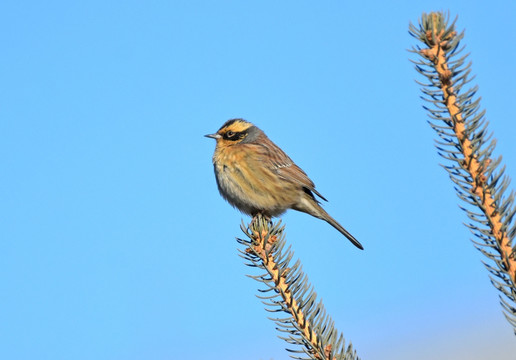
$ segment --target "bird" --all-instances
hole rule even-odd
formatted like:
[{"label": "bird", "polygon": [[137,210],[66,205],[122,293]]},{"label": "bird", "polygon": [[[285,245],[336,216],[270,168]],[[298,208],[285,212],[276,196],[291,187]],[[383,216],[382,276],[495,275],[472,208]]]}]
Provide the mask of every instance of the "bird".
[{"label": "bird", "polygon": [[252,123],[240,118],[227,120],[217,132],[204,136],[216,140],[216,147],[212,158],[217,186],[222,197],[234,207],[246,214],[253,216],[261,214],[269,219],[279,216],[289,209],[300,211],[327,222],[341,233],[358,248],[363,250],[363,246],[341,225],[324,210],[316,196],[322,200],[327,201],[315,188],[314,183],[300,167],[296,165],[288,155],[278,146],[270,140],[264,132]]}]

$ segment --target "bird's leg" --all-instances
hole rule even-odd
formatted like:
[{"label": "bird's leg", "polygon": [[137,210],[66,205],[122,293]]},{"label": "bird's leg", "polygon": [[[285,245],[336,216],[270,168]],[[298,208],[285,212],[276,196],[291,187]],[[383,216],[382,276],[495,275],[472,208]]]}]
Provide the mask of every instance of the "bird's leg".
[{"label": "bird's leg", "polygon": [[254,214],[253,215],[251,222],[251,225],[255,225],[260,217],[264,219],[269,225],[270,226],[272,226],[272,221],[270,216],[260,211],[259,211]]}]

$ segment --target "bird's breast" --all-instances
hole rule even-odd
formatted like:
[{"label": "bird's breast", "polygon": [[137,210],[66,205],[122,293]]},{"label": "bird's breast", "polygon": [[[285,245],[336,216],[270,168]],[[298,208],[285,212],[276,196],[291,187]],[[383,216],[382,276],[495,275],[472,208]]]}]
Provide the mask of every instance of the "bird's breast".
[{"label": "bird's breast", "polygon": [[253,214],[260,210],[273,216],[280,214],[297,202],[299,192],[296,187],[280,178],[274,170],[268,167],[265,161],[251,151],[246,151],[246,147],[234,149],[228,148],[221,148],[214,155],[213,159],[217,182],[221,195],[231,204],[246,213]]}]

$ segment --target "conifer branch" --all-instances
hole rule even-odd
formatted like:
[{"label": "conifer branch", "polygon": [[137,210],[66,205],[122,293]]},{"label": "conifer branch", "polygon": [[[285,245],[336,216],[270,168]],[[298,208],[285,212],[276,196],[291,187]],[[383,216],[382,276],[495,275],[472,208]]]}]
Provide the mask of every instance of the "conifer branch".
[{"label": "conifer branch", "polygon": [[265,289],[259,290],[263,295],[258,296],[267,307],[267,311],[286,314],[286,317],[277,317],[269,318],[277,324],[277,330],[282,333],[281,338],[291,345],[297,345],[297,349],[286,349],[297,355],[290,355],[297,359],[332,360],[359,360],[350,342],[346,349],[344,337],[334,327],[334,323],[326,312],[321,301],[316,304],[316,295],[306,276],[301,269],[301,264],[299,260],[291,264],[293,253],[289,248],[285,249],[284,228],[280,221],[274,224],[258,214],[247,227],[243,223],[241,229],[249,239],[237,239],[239,243],[246,246],[245,250],[239,250],[243,258],[247,261],[247,265],[261,269],[265,273],[257,276],[248,275],[265,285]]},{"label": "conifer branch", "polygon": [[480,98],[475,97],[478,87],[465,89],[465,85],[470,81],[471,63],[464,65],[468,54],[456,59],[463,49],[459,47],[460,40],[464,37],[464,33],[458,34],[455,28],[455,21],[448,26],[448,17],[441,13],[423,14],[418,27],[410,23],[410,34],[422,42],[425,48],[415,47],[411,51],[421,56],[421,60],[414,61],[416,70],[427,78],[430,82],[422,85],[423,99],[434,106],[424,108],[429,111],[431,127],[437,132],[440,139],[436,141],[438,152],[442,157],[450,161],[451,165],[443,166],[448,172],[459,197],[466,203],[466,207],[461,207],[472,222],[465,224],[481,242],[473,241],[476,247],[495,264],[484,263],[491,274],[492,283],[501,292],[500,299],[507,318],[516,331],[516,246],[513,241],[516,235],[514,193],[505,194],[510,180],[504,173],[504,167],[499,168],[501,157],[493,158],[496,141],[491,139],[487,129],[488,123],[484,117],[486,111],[479,111]]}]

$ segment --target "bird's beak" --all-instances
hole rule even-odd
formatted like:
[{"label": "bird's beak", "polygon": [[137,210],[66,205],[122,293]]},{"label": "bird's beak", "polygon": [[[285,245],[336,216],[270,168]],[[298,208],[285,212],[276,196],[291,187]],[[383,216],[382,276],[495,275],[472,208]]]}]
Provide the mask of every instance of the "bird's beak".
[{"label": "bird's beak", "polygon": [[204,136],[206,137],[216,139],[222,138],[220,137],[222,136],[216,133],[212,134],[208,134]]}]

